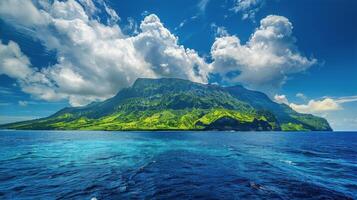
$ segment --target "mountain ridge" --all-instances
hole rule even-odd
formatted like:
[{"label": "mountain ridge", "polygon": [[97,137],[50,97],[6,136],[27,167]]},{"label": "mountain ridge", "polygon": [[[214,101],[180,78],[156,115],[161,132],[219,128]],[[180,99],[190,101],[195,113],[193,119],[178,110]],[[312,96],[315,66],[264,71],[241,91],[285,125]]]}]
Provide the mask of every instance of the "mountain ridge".
[{"label": "mountain ridge", "polygon": [[242,86],[221,87],[217,85],[197,83],[188,80],[175,78],[162,78],[158,79],[140,78],[134,82],[132,86],[121,90],[114,96],[102,102],[95,102],[82,107],[67,107],[46,118],[1,125],[0,128],[21,129],[43,129],[66,130],[226,130],[249,131],[301,131],[305,130],[316,131],[332,131],[326,119],[311,115],[298,113],[286,105],[274,102],[264,93],[247,89]]}]

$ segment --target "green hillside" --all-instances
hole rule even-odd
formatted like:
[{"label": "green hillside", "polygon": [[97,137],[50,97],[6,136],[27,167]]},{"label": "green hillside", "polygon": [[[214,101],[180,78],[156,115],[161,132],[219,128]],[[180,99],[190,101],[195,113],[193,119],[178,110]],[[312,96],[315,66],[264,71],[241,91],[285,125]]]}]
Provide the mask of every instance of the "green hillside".
[{"label": "green hillside", "polygon": [[297,113],[286,105],[274,103],[264,93],[248,90],[241,86],[225,87],[195,83],[187,80],[168,78],[161,79],[137,79],[133,86],[122,90],[114,97],[102,102],[93,103],[83,107],[73,107],[65,108],[46,118],[3,125],[0,128],[21,129],[33,129],[40,130],[44,129],[65,130],[210,130],[275,131],[332,130],[325,119],[311,115]]}]

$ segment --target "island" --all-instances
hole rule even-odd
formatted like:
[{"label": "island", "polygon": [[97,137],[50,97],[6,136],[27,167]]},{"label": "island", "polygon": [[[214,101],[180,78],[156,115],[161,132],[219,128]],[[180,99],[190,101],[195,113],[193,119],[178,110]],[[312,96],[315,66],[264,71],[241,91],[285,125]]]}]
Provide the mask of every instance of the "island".
[{"label": "island", "polygon": [[274,102],[265,94],[261,92],[249,90],[240,85],[227,87],[210,84],[203,84],[175,78],[162,78],[158,79],[138,78],[132,86],[121,90],[113,97],[101,102],[94,102],[88,105],[79,107],[67,107],[48,117],[32,120],[1,125],[0,128],[7,129],[38,130],[99,130],[118,131],[147,130],[224,130],[247,131],[328,131],[332,130],[326,119],[309,114],[304,114],[296,112],[287,105]]}]

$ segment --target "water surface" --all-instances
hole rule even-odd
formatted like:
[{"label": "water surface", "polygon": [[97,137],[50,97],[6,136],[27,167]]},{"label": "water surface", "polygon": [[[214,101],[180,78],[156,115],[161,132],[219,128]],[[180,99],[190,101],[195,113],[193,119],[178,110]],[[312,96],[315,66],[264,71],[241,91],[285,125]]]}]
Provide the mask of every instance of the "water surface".
[{"label": "water surface", "polygon": [[228,132],[101,132],[79,131],[0,131],[0,199],[89,199],[93,198],[100,199],[254,199],[352,199],[357,198],[357,133],[320,133]]}]

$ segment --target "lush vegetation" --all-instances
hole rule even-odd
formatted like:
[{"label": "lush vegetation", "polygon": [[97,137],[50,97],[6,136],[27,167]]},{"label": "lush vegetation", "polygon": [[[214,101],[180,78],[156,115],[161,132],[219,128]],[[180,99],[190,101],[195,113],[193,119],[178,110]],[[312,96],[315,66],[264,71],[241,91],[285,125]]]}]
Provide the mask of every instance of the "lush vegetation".
[{"label": "lush vegetation", "polygon": [[289,122],[290,123],[287,123],[281,124],[281,129],[284,131],[308,131],[308,129],[304,128],[305,127],[301,124],[297,124]]},{"label": "lush vegetation", "polygon": [[[208,125],[220,118],[225,117],[229,117],[241,122],[251,122],[255,119],[267,121],[266,117],[257,115],[219,108],[213,109],[189,109],[175,110],[171,109],[165,110],[124,112],[119,112],[96,119],[91,119],[83,116],[78,118],[68,113],[52,118],[38,120],[34,123],[23,123],[13,124],[11,128],[22,129],[46,129],[69,130],[77,129],[82,130],[195,130],[204,129],[204,125]],[[276,122],[268,122],[274,127]]]},{"label": "lush vegetation", "polygon": [[176,79],[138,79],[132,87],[122,90],[114,97],[103,102],[93,103],[83,107],[72,107],[63,109],[49,117],[41,119],[4,125],[5,128],[22,129],[45,129],[68,130],[190,130],[221,129],[225,127],[223,123],[230,123],[229,129],[240,130],[279,130],[290,131],[313,130],[330,130],[330,127],[325,119],[316,117],[312,115],[306,115],[295,112],[285,105],[278,104],[272,101],[263,93],[248,90],[240,86],[231,87],[225,88],[217,86],[194,83],[186,80]]}]

